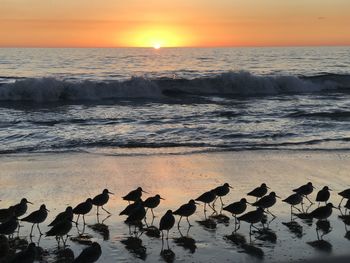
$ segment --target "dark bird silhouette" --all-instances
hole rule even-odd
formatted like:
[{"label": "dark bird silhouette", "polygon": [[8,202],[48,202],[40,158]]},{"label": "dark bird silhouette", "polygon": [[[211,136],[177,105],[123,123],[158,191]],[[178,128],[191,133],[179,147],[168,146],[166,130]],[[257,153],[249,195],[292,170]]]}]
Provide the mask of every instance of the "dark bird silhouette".
[{"label": "dark bird silhouette", "polygon": [[11,217],[15,215],[15,208],[14,206],[10,206],[9,208],[0,209],[0,223],[2,223],[8,221]]},{"label": "dark bird silhouette", "polygon": [[15,254],[14,258],[9,262],[14,263],[32,263],[35,261],[36,253],[36,246],[34,243],[30,243],[25,250],[22,251]]},{"label": "dark bird silhouette", "polygon": [[294,206],[297,205],[301,203],[302,203],[303,198],[301,194],[300,193],[296,193],[291,195],[290,196],[283,200],[282,201],[290,205],[291,207],[291,216],[293,213],[292,209],[294,208],[298,210],[300,213],[301,211],[297,208]]},{"label": "dark bird silhouette", "polygon": [[12,216],[9,220],[5,222],[0,225],[0,234],[7,235],[12,235],[14,233],[18,226],[18,221],[16,217],[14,216]]},{"label": "dark bird silhouette", "polygon": [[78,215],[76,222],[77,225],[80,215],[82,215],[83,219],[84,225],[86,224],[85,222],[85,218],[84,216],[90,212],[92,208],[92,199],[90,198],[89,197],[86,201],[79,204],[73,209],[73,213],[77,215]]},{"label": "dark bird silhouette", "polygon": [[168,239],[169,230],[174,226],[175,222],[175,216],[174,218],[172,210],[168,210],[162,217],[160,220],[159,229],[161,232],[162,230],[162,240],[164,236],[163,231],[163,230],[167,230],[167,235],[166,239]]},{"label": "dark bird silhouette", "polygon": [[281,197],[277,196],[275,192],[272,192],[268,195],[263,197],[251,205],[259,207],[268,210],[266,211],[274,217],[276,216],[270,212],[269,209],[271,207],[276,203],[276,197],[279,198]]},{"label": "dark bird silhouette", "polygon": [[73,210],[71,206],[68,206],[65,211],[62,212],[58,214],[55,218],[48,226],[53,226],[61,222],[61,221],[68,220],[72,221],[73,219]]},{"label": "dark bird silhouette", "polygon": [[344,199],[348,199],[349,201],[350,197],[350,188],[346,189],[343,191],[337,194],[340,195],[342,198],[340,202],[338,207],[341,207],[341,204]]},{"label": "dark bird silhouette", "polygon": [[34,204],[32,203],[25,198],[24,198],[22,199],[21,199],[20,203],[19,203],[15,205],[14,206],[15,211],[15,215],[17,218],[23,216],[27,211],[28,205],[27,207],[28,202],[30,204]]},{"label": "dark bird silhouette", "polygon": [[125,215],[129,216],[131,213],[139,204],[140,203],[142,204],[143,202],[140,198],[139,200],[134,202],[134,203],[129,204],[123,211],[121,211],[119,215]]},{"label": "dark bird silhouette", "polygon": [[39,231],[40,235],[42,235],[42,233],[40,229],[39,224],[45,221],[47,217],[49,210],[47,210],[45,205],[44,204],[40,206],[40,209],[33,212],[26,217],[20,220],[23,221],[28,222],[33,224],[31,229],[30,236],[32,236],[32,233],[34,225],[36,224]]},{"label": "dark bird silhouette", "polygon": [[316,201],[319,202],[319,206],[320,204],[320,202],[325,202],[326,205],[328,200],[329,200],[330,194],[331,189],[328,188],[328,186],[324,186],[322,190],[320,190],[317,194]]},{"label": "dark bird silhouette", "polygon": [[216,197],[216,193],[215,189],[208,191],[204,193],[194,200],[199,201],[204,203],[204,214],[206,211],[206,206],[208,203],[208,205],[214,212],[215,210],[211,205],[210,207],[210,203],[214,201]]},{"label": "dark bird silhouette", "polygon": [[240,201],[232,203],[229,205],[223,208],[223,210],[227,211],[231,213],[235,220],[235,225],[237,222],[237,215],[244,213],[247,207],[247,200],[244,198],[243,197]]},{"label": "dark bird silhouette", "polygon": [[300,194],[306,198],[310,203],[310,204],[314,204],[313,203],[308,197],[308,195],[309,195],[314,191],[312,190],[316,187],[314,187],[311,182],[306,183],[308,184],[303,185],[298,188],[294,189],[293,191]]},{"label": "dark bird silhouette", "polygon": [[178,222],[178,227],[180,227],[180,224],[182,217],[186,217],[187,221],[190,227],[191,226],[192,226],[189,221],[188,217],[195,213],[196,209],[196,204],[197,204],[192,198],[188,203],[183,205],[175,211],[172,213],[175,215],[179,215],[180,217],[179,221]]},{"label": "dark bird silhouette", "polygon": [[142,193],[148,193],[144,191],[143,190],[141,187],[138,187],[137,189],[130,192],[126,195],[123,197],[122,198],[130,203],[130,201],[133,201],[134,202],[140,199],[141,199]]},{"label": "dark bird silhouette", "polygon": [[135,224],[135,225],[143,220],[146,215],[146,211],[142,203],[138,202],[135,208],[135,209],[132,210],[130,214],[127,218],[125,222],[128,224]]},{"label": "dark bird silhouette", "polygon": [[74,263],[92,263],[97,261],[101,255],[102,253],[101,247],[97,242],[93,242],[92,245],[84,249],[81,253],[74,261]]},{"label": "dark bird silhouette", "polygon": [[[224,205],[222,199],[222,197],[228,194],[230,190],[230,188],[233,189],[233,187],[232,187],[227,183],[226,183],[221,186],[219,186],[214,189],[213,188],[215,195],[216,193],[217,198],[215,199],[220,198],[221,203],[222,207]],[[214,206],[214,204],[216,200],[215,200],[213,204]]]},{"label": "dark bird silhouette", "polygon": [[148,209],[151,209],[152,216],[154,217],[153,209],[157,207],[160,203],[160,200],[166,200],[163,198],[158,194],[152,197],[147,198],[143,203],[143,205],[146,209],[147,207],[146,214]]},{"label": "dark bird silhouette", "polygon": [[332,208],[337,208],[335,207],[334,207],[332,203],[329,203],[325,206],[319,207],[314,210],[313,211],[309,213],[309,215],[311,218],[315,218],[319,220],[323,220],[328,218],[332,213]]},{"label": "dark bird silhouette", "polygon": [[258,231],[258,229],[253,225],[262,221],[264,212],[263,208],[259,207],[258,206],[257,210],[252,211],[248,212],[237,218],[239,222],[240,221],[244,221],[248,223],[250,223],[250,234],[251,236],[251,231],[252,227],[256,228]]},{"label": "dark bird silhouette", "polygon": [[104,208],[103,205],[107,204],[107,203],[109,199],[109,194],[115,195],[113,193],[108,191],[108,189],[104,189],[102,193],[96,196],[92,199],[92,204],[96,206],[97,206],[97,215],[99,215],[99,207],[101,206],[102,209],[109,214],[112,214]]},{"label": "dark bird silhouette", "polygon": [[257,200],[265,195],[266,195],[267,192],[269,188],[265,183],[262,183],[261,186],[257,187],[250,192],[246,194],[249,196],[251,196],[256,197],[256,201]]},{"label": "dark bird silhouette", "polygon": [[66,218],[53,225],[53,226],[47,233],[46,231],[46,236],[55,236],[58,242],[59,242],[60,237],[62,240],[64,245],[64,247],[66,242],[63,238],[63,236],[67,235],[68,238],[68,234],[72,227],[72,222],[70,219]]},{"label": "dark bird silhouette", "polygon": [[350,210],[350,200],[347,200],[347,202],[344,206],[346,210],[345,209],[345,214],[349,208]]}]

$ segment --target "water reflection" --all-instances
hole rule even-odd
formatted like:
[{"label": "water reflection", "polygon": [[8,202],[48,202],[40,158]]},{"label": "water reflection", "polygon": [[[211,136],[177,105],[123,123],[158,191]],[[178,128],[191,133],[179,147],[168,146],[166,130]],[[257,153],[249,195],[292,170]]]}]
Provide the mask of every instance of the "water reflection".
[{"label": "water reflection", "polygon": [[160,255],[165,262],[169,263],[174,262],[175,258],[175,253],[170,249],[169,244],[168,238],[167,240],[166,238],[167,247],[168,248],[164,249],[164,239],[162,239],[162,245]]},{"label": "water reflection", "polygon": [[282,222],[282,224],[286,226],[290,232],[296,236],[298,238],[302,238],[303,236],[303,228],[298,222],[294,221],[289,221],[291,222]]},{"label": "water reflection", "polygon": [[195,252],[197,248],[195,239],[194,239],[188,235],[191,227],[190,226],[187,230],[186,235],[183,235],[183,234],[179,228],[178,230],[180,234],[180,237],[178,238],[174,238],[174,242],[179,246],[183,247],[184,249],[189,250],[192,254],[195,253]]},{"label": "water reflection", "polygon": [[121,243],[125,245],[125,247],[131,254],[140,259],[145,260],[146,260],[147,255],[145,246],[143,246],[142,241],[139,237],[135,237],[131,236],[132,237],[127,237],[127,238],[120,241]]}]

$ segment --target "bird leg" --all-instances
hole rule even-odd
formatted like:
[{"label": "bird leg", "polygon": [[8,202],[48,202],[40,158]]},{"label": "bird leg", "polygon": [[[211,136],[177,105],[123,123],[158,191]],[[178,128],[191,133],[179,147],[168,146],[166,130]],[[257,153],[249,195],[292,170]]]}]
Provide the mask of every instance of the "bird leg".
[{"label": "bird leg", "polygon": [[317,239],[320,240],[318,229],[316,226]]},{"label": "bird leg", "polygon": [[188,217],[186,217],[187,221],[189,225],[189,227],[193,227],[192,226],[189,221]]},{"label": "bird leg", "polygon": [[294,206],[292,207],[294,208],[300,212],[301,213],[303,212],[298,208]]},{"label": "bird leg", "polygon": [[178,228],[180,228],[180,224],[182,217],[181,215],[180,218],[178,222]]},{"label": "bird leg", "polygon": [[204,203],[204,213],[206,213],[206,203]]},{"label": "bird leg", "polygon": [[85,220],[85,218],[84,213],[82,217],[83,217],[84,227],[86,225]]},{"label": "bird leg", "polygon": [[35,224],[33,224],[31,228],[30,237],[33,237],[32,232],[33,232],[33,228]]},{"label": "bird leg", "polygon": [[109,214],[112,214],[108,211],[102,206],[101,208],[106,212]]},{"label": "bird leg", "polygon": [[267,209],[266,208],[266,212],[268,212],[272,217],[276,218],[276,216]]},{"label": "bird leg", "polygon": [[80,215],[79,213],[77,219],[75,223],[76,223],[77,226],[78,224],[78,222]]},{"label": "bird leg", "polygon": [[169,230],[168,228],[167,233],[166,241],[167,239],[168,241]]},{"label": "bird leg", "polygon": [[341,206],[341,204],[344,199],[344,198],[343,196],[338,206],[339,209]]},{"label": "bird leg", "polygon": [[97,206],[97,216],[100,215],[99,212],[99,206]]},{"label": "bird leg", "polygon": [[151,208],[151,212],[154,220],[155,216],[153,210],[153,208]]},{"label": "bird leg", "polygon": [[220,199],[222,207],[224,206],[224,204],[222,200],[222,197],[220,195]]},{"label": "bird leg", "polygon": [[37,227],[39,231],[40,235],[43,235],[40,229],[39,224],[37,224]]},{"label": "bird leg", "polygon": [[315,204],[307,197],[309,196],[305,196],[305,197],[310,203],[311,204]]}]

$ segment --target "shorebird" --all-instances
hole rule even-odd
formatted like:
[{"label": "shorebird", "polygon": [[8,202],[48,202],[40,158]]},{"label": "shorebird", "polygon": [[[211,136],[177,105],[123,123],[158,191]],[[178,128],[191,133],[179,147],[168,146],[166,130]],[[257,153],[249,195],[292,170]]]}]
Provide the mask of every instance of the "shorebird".
[{"label": "shorebird", "polygon": [[44,204],[40,206],[40,209],[33,212],[26,217],[20,220],[23,221],[28,222],[33,224],[31,229],[30,236],[31,238],[34,225],[36,224],[39,231],[40,235],[42,235],[42,233],[39,227],[39,224],[45,221],[47,217],[49,210],[47,210],[45,205]]},{"label": "shorebird", "polygon": [[265,195],[266,195],[267,192],[269,188],[265,183],[262,183],[261,186],[257,187],[253,190],[246,195],[251,196],[256,197],[256,201],[257,200]]},{"label": "shorebird", "polygon": [[109,199],[109,194],[115,195],[107,189],[104,189],[102,193],[96,196],[92,199],[92,204],[96,206],[97,206],[97,215],[99,215],[99,207],[101,206],[102,209],[109,214],[111,214],[110,212],[105,209],[104,209],[103,205],[107,204],[107,203]]},{"label": "shorebird", "polygon": [[129,204],[124,210],[119,213],[119,215],[125,215],[129,216],[134,209],[141,203],[142,204],[143,202],[140,198],[139,200],[134,202],[134,203]]},{"label": "shorebird", "polygon": [[141,199],[142,193],[148,193],[144,191],[143,190],[141,187],[138,187],[138,188],[130,192],[126,195],[123,197],[122,198],[130,203],[130,201],[133,201],[134,202],[140,199]]},{"label": "shorebird", "polygon": [[344,205],[345,209],[345,214],[349,208],[350,210],[350,199],[346,201],[348,202]]},{"label": "shorebird", "polygon": [[350,197],[350,188],[349,188],[345,190],[339,193],[338,193],[342,198],[340,202],[338,207],[341,207],[341,204],[344,199],[348,199],[349,201]]},{"label": "shorebird", "polygon": [[314,204],[313,203],[308,197],[308,195],[312,193],[314,188],[315,188],[312,184],[311,182],[306,183],[308,184],[303,185],[298,188],[294,189],[293,192],[299,193],[307,199],[310,203],[310,204]]},{"label": "shorebird", "polygon": [[143,220],[146,215],[146,211],[142,203],[138,202],[136,206],[130,213],[125,222],[128,224],[135,224],[135,225]]},{"label": "shorebird", "polygon": [[319,220],[324,220],[331,216],[332,212],[332,208],[337,208],[335,207],[334,207],[332,203],[327,203],[327,205],[325,206],[319,207],[312,211],[309,215],[311,218],[315,218]]},{"label": "shorebird", "polygon": [[13,206],[8,207],[10,208],[0,209],[0,223],[6,222],[7,221],[13,216],[14,216],[15,211],[15,207]]},{"label": "shorebird", "polygon": [[297,208],[294,206],[297,205],[301,203],[302,203],[303,198],[301,194],[300,193],[296,193],[291,195],[290,196],[283,200],[281,201],[284,202],[290,205],[291,207],[291,217],[293,213],[293,210],[292,212],[293,207],[299,211],[300,213],[301,211]]},{"label": "shorebird", "polygon": [[149,208],[150,210],[151,208],[152,216],[154,217],[153,209],[157,207],[160,203],[160,200],[166,200],[163,198],[158,194],[152,197],[147,198],[143,203],[143,205],[146,209],[147,207],[146,214]]},{"label": "shorebird", "polygon": [[250,234],[251,236],[251,231],[252,227],[256,228],[258,230],[260,230],[253,225],[262,221],[264,212],[263,208],[259,207],[258,206],[257,210],[252,211],[248,212],[237,218],[239,222],[240,221],[244,221],[248,223],[250,223]]},{"label": "shorebird", "polygon": [[102,253],[101,247],[97,242],[93,242],[90,246],[84,249],[80,254],[73,262],[76,263],[92,263],[97,261],[101,255]]},{"label": "shorebird", "polygon": [[279,198],[281,197],[277,196],[275,192],[272,192],[268,195],[263,197],[251,205],[255,206],[260,207],[264,209],[266,209],[266,211],[274,217],[277,217],[269,211],[269,208],[273,206],[276,202],[276,197]]},{"label": "shorebird", "polygon": [[214,201],[216,197],[216,193],[215,189],[208,191],[204,193],[194,200],[199,201],[204,203],[204,214],[206,211],[206,206],[208,203],[208,205],[215,213],[215,209],[211,206],[210,207],[210,203]]},{"label": "shorebird", "polygon": [[[59,244],[60,237],[62,239],[64,246],[68,237],[68,234],[72,227],[72,220],[66,218],[56,224],[47,232],[46,231],[46,236],[55,236],[57,241],[58,241]],[[66,234],[67,236],[66,240],[63,239],[63,235],[64,237]]]},{"label": "shorebird", "polygon": [[217,196],[215,202],[214,200],[213,207],[214,205],[214,204],[218,197],[220,198],[221,203],[222,207],[224,205],[222,199],[222,197],[228,194],[230,190],[230,188],[233,189],[233,187],[232,187],[227,183],[226,183],[221,186],[219,186],[214,189],[213,189],[216,195]]},{"label": "shorebird", "polygon": [[36,246],[34,243],[30,243],[25,250],[24,250],[20,252],[16,253],[11,262],[14,263],[32,263],[35,261],[36,251]]},{"label": "shorebird", "polygon": [[247,207],[247,200],[244,198],[243,197],[240,201],[232,203],[229,205],[223,208],[223,210],[227,211],[231,213],[235,220],[235,231],[237,231],[239,227],[237,228],[236,229],[237,221],[237,215],[244,213]]},{"label": "shorebird", "polygon": [[175,215],[179,215],[180,217],[179,221],[178,222],[178,227],[180,227],[180,224],[182,217],[186,217],[187,221],[190,227],[191,226],[192,226],[189,221],[188,217],[195,213],[196,209],[196,205],[197,204],[192,198],[188,203],[183,205],[175,211],[172,213]]},{"label": "shorebird", "polygon": [[325,204],[327,204],[327,200],[328,202],[330,196],[330,192],[328,191],[333,191],[327,187],[329,186],[324,186],[322,190],[321,190],[317,193],[316,202],[319,202],[319,206],[320,206],[320,202],[325,202]]},{"label": "shorebird", "polygon": [[14,216],[12,216],[9,220],[5,222],[0,225],[0,234],[7,235],[12,235],[14,233],[18,226],[19,225],[18,222],[17,218]]},{"label": "shorebird", "polygon": [[30,204],[34,204],[32,203],[25,198],[21,199],[20,203],[19,203],[15,205],[14,204],[15,214],[16,217],[20,217],[24,215],[27,211],[28,205],[27,207],[28,202]]},{"label": "shorebird", "polygon": [[175,216],[174,218],[172,210],[168,210],[162,217],[160,220],[159,226],[159,230],[162,231],[162,240],[164,236],[163,231],[163,230],[167,230],[167,235],[166,239],[168,239],[169,230],[174,226],[175,222]]},{"label": "shorebird", "polygon": [[71,206],[68,206],[65,211],[62,212],[58,214],[55,218],[48,226],[53,226],[61,222],[61,221],[68,220],[72,221],[73,219],[73,210]]},{"label": "shorebird", "polygon": [[78,215],[76,222],[77,225],[80,215],[82,215],[83,219],[84,225],[86,224],[85,221],[85,214],[87,214],[91,211],[92,207],[92,199],[90,198],[89,197],[86,201],[79,204],[73,209],[73,213]]}]

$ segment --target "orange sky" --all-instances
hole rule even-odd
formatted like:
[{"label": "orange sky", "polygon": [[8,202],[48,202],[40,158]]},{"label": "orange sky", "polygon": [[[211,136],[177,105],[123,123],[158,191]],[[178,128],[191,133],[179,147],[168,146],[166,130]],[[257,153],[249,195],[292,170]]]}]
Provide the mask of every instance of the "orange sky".
[{"label": "orange sky", "polygon": [[45,0],[0,0],[0,46],[41,47],[100,47],[153,46],[157,44],[164,46],[283,46],[303,45],[350,45],[350,0],[202,0],[179,0],[175,1],[157,0]]}]

